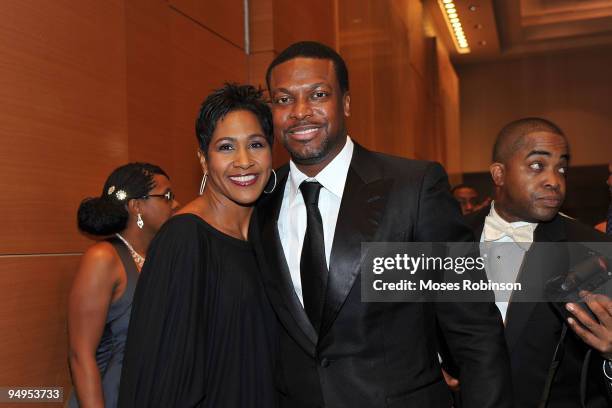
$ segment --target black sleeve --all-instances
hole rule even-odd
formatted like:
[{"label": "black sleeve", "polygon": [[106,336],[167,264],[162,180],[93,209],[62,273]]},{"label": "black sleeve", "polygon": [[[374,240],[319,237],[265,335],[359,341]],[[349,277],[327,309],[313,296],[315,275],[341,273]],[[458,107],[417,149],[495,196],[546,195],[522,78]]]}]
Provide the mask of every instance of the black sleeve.
[{"label": "black sleeve", "polygon": [[[460,383],[462,404],[463,408],[513,407],[513,400],[510,364],[500,313],[493,302],[437,302],[435,306],[439,331],[453,361],[457,365]],[[427,242],[460,242],[474,240],[472,232],[464,222],[456,202],[451,196],[445,171],[438,163],[432,163],[426,170],[421,187],[417,223],[417,240]]]},{"label": "black sleeve", "polygon": [[205,242],[198,233],[198,226],[191,220],[179,216],[167,222],[151,244],[135,293],[128,334],[119,397],[119,406],[124,408],[147,407],[196,407],[202,405],[205,398],[204,384],[205,362],[204,348],[202,342],[203,322],[204,290],[201,276],[205,261]]}]

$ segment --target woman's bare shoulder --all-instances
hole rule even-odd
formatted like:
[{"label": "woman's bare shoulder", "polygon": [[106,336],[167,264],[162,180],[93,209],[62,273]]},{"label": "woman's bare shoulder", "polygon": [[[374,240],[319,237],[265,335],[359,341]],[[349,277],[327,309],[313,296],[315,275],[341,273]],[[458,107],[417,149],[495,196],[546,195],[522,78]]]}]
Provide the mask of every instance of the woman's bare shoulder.
[{"label": "woman's bare shoulder", "polygon": [[83,278],[97,280],[101,279],[113,281],[120,277],[120,268],[121,262],[119,257],[112,244],[106,241],[101,241],[88,248],[82,257],[77,275]]}]

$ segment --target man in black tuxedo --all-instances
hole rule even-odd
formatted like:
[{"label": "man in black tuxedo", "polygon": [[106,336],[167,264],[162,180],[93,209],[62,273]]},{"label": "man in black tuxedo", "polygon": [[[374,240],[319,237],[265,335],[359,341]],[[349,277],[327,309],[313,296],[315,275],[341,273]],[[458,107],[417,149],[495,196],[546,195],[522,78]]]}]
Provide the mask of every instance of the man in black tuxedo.
[{"label": "man in black tuxedo", "polygon": [[500,317],[493,303],[367,303],[361,301],[360,278],[361,242],[472,241],[473,236],[462,220],[458,206],[450,194],[445,170],[437,163],[403,159],[369,151],[357,144],[346,134],[345,119],[350,113],[348,74],[344,61],[335,51],[319,43],[303,42],[294,44],[279,54],[268,69],[267,78],[272,104],[275,132],[291,155],[291,162],[278,171],[274,192],[263,199],[258,208],[253,234],[261,234],[261,245],[256,245],[266,291],[280,321],[280,360],[277,386],[282,407],[418,408],[451,407],[451,394],[442,378],[436,344],[438,330],[444,336],[455,359],[459,361],[465,408],[508,407],[512,405],[508,356],[504,342]]},{"label": "man in black tuxedo", "polygon": [[[539,118],[525,118],[510,123],[501,130],[496,141],[490,170],[495,187],[495,199],[491,205],[465,218],[473,229],[477,240],[482,242],[509,243],[496,246],[496,259],[513,270],[516,281],[522,283],[526,291],[513,293],[510,303],[497,302],[505,322],[505,334],[510,354],[516,406],[522,408],[539,407],[542,400],[548,400],[547,408],[574,407],[609,407],[611,403],[609,391],[612,369],[607,359],[612,358],[612,302],[604,296],[592,295],[587,298],[587,303],[600,321],[596,322],[577,306],[545,302],[544,294],[541,302],[521,301],[527,292],[534,289],[543,293],[544,283],[558,275],[567,273],[569,263],[563,246],[530,246],[530,242],[595,242],[606,241],[606,236],[558,212],[565,197],[566,182],[565,177],[569,161],[569,145],[563,133],[553,122]],[[568,312],[574,312],[574,317],[567,320]]]}]

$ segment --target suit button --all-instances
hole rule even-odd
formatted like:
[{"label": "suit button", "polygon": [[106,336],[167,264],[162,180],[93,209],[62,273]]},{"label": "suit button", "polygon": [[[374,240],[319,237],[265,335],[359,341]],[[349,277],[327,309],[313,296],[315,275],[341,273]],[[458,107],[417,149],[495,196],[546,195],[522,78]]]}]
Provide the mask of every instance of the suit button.
[{"label": "suit button", "polygon": [[328,359],[326,358],[324,358],[320,360],[320,366],[324,368],[328,367],[330,363]]}]

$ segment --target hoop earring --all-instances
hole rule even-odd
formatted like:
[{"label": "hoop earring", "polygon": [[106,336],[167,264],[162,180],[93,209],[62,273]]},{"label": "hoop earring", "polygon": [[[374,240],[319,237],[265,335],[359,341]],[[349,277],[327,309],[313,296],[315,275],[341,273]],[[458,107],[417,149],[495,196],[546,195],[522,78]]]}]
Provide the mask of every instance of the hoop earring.
[{"label": "hoop earring", "polygon": [[200,187],[199,192],[200,197],[203,194],[207,180],[207,173],[205,173],[202,178]]},{"label": "hoop earring", "polygon": [[142,218],[140,213],[137,214],[137,219],[136,223],[139,228],[142,229],[144,225],[144,222]]},{"label": "hoop earring", "polygon": [[274,169],[272,169],[272,172],[274,176],[274,183],[272,189],[269,191],[265,191],[264,189],[263,193],[268,194],[272,193],[275,189],[277,182],[277,177],[276,173]]}]

